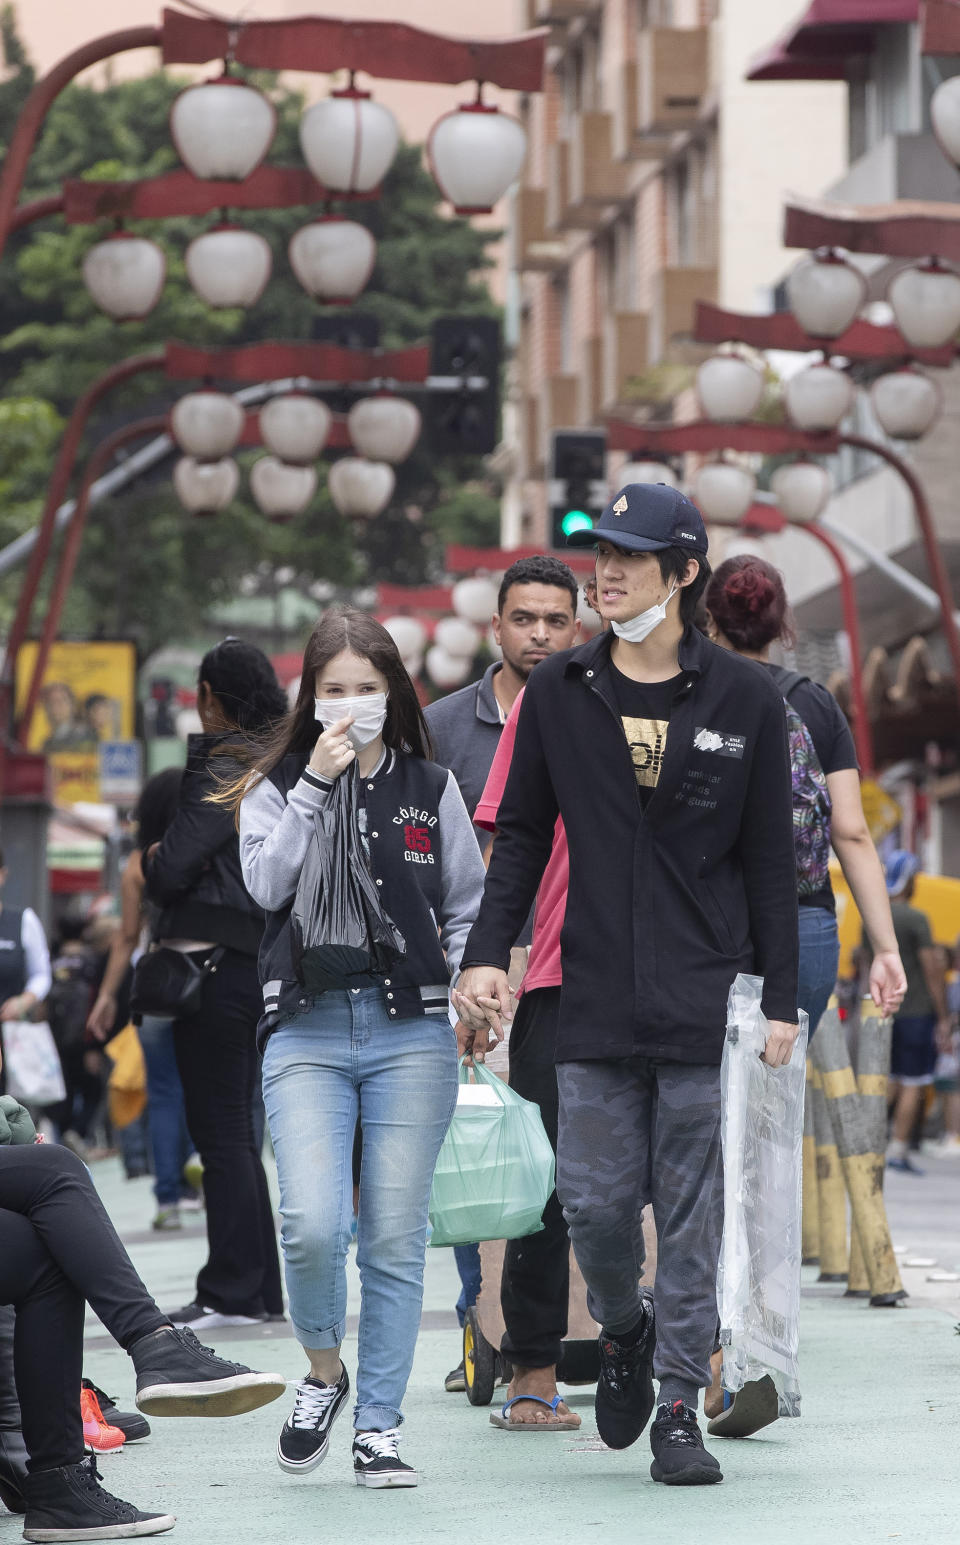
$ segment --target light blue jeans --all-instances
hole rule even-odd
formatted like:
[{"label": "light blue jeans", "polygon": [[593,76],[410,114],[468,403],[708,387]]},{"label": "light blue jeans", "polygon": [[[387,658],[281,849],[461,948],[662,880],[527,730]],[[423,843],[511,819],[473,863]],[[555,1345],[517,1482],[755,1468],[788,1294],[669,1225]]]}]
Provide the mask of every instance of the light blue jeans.
[{"label": "light blue jeans", "polygon": [[264,1101],[278,1169],[283,1255],[291,1321],[298,1340],[306,1349],[334,1349],[345,1340],[347,1288],[345,1265],[351,1236],[353,1139],[358,1113],[363,1135],[357,1252],[361,1291],[354,1425],[359,1430],[385,1430],[403,1422],[401,1404],[410,1375],[421,1314],[428,1203],[437,1157],[456,1105],[458,1082],[456,1037],[445,1015],[391,1021],[379,987],[323,993],[307,1008],[281,1022],[267,1042],[263,1062]]}]

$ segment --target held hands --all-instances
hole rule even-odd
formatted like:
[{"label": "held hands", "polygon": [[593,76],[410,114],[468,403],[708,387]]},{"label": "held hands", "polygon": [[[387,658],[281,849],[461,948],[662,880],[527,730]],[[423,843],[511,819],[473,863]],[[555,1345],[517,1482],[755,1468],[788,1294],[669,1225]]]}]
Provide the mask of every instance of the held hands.
[{"label": "held hands", "polygon": [[356,753],[347,735],[348,728],[354,722],[352,715],[347,714],[320,735],[314,747],[309,763],[311,770],[320,776],[329,779],[335,779],[341,775],[355,759]]},{"label": "held hands", "polygon": [[771,1067],[779,1067],[787,1065],[791,1060],[794,1045],[799,1033],[799,1025],[772,1020],[768,1022],[769,1033],[761,1060]]},{"label": "held hands", "polygon": [[[462,1038],[458,1025],[458,1041],[462,1055],[471,1055],[481,1062],[487,1052],[504,1038],[503,1021],[511,1022],[512,1014],[510,992],[507,974],[498,968],[487,966],[467,967],[463,973],[456,989],[451,992],[452,1002],[459,1015],[465,1033]],[[465,1044],[469,1035],[470,1045]]]},{"label": "held hands", "polygon": [[869,990],[875,1006],[885,1017],[895,1014],[899,1008],[907,988],[905,972],[898,952],[894,950],[875,954],[869,974]]}]

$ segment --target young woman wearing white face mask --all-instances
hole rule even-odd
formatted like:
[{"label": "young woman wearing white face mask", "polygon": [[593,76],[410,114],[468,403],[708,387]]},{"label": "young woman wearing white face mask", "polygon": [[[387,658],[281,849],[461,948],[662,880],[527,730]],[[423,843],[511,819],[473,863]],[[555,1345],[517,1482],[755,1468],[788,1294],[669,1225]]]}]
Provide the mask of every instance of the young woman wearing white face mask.
[{"label": "young woman wearing white face mask", "polygon": [[[350,1382],[339,1352],[345,1334],[347,1257],[352,1209],[352,1151],[358,1115],[363,1133],[357,1257],[362,1282],[352,1460],[358,1484],[379,1488],[417,1485],[417,1472],[398,1458],[398,1432],[420,1319],[428,1201],[436,1158],[457,1101],[457,1044],[448,1017],[448,990],[482,892],[484,869],[466,810],[453,776],[429,760],[430,743],[414,688],[387,630],[365,613],[346,609],[330,613],[317,625],[307,645],[297,705],[256,758],[250,774],[219,797],[239,810],[241,864],[248,889],[268,914],[260,964],[266,1012],[259,1028],[265,1102],[279,1173],[284,1263],[292,1326],[310,1362],[278,1444],[278,1463],[287,1474],[307,1473],[325,1458],[332,1424],[348,1398]],[[405,939],[405,952],[387,976],[345,979],[342,988],[311,997],[299,983],[291,944],[290,911],[319,810],[355,760],[359,774],[360,824],[368,863],[385,910]]]}]

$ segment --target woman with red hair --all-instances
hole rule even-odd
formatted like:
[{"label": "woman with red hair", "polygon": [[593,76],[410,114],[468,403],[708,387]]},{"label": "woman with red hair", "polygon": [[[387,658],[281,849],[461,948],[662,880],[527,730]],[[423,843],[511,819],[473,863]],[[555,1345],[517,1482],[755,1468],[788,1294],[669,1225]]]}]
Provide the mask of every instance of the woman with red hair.
[{"label": "woman with red hair", "polygon": [[[874,949],[869,988],[877,1007],[885,1014],[895,1012],[907,987],[894,931],[883,869],[867,825],[862,804],[857,756],[849,726],[835,698],[825,687],[800,674],[770,663],[773,643],[793,644],[793,631],[783,579],[778,570],[759,556],[744,554],[725,560],[712,576],[705,593],[709,636],[720,645],[761,664],[772,674],[787,704],[788,720],[795,712],[802,724],[790,732],[795,788],[795,833],[798,778],[796,747],[806,752],[804,773],[808,787],[820,785],[829,838]],[[835,987],[839,955],[835,901],[828,873],[806,882],[798,864],[800,952],[799,1006],[808,1012],[811,1039]]]}]

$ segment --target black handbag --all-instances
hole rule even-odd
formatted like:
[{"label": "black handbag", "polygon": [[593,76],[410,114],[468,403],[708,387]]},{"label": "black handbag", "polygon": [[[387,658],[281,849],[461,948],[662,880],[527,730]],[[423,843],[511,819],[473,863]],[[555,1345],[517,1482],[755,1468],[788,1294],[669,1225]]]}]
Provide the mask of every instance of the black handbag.
[{"label": "black handbag", "polygon": [[189,1018],[200,1011],[203,988],[207,977],[215,973],[225,950],[221,947],[213,950],[198,963],[195,952],[190,953],[163,946],[148,949],[138,961],[134,969],[129,1001],[130,1013],[138,1018],[146,1016],[169,1019]]}]

